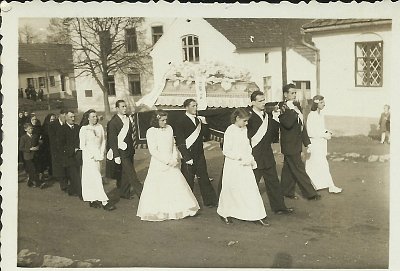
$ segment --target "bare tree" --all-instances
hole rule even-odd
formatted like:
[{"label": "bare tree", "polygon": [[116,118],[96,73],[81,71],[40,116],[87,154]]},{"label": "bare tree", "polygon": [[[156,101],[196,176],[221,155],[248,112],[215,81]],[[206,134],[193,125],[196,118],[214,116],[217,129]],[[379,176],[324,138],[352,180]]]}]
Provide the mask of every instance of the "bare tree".
[{"label": "bare tree", "polygon": [[22,43],[26,43],[28,44],[40,42],[39,34],[29,25],[26,24],[20,27],[19,28],[19,33],[18,31],[19,38],[19,42]]},{"label": "bare tree", "polygon": [[110,117],[110,107],[108,98],[110,89],[108,78],[118,72],[126,74],[133,70],[147,71],[150,48],[152,47],[143,43],[142,34],[137,28],[143,23],[144,18],[128,17],[115,17],[111,18],[75,18],[65,19],[64,24],[69,24],[71,39],[74,50],[74,67],[80,71],[77,76],[91,76],[95,80],[102,91],[106,117]]},{"label": "bare tree", "polygon": [[47,43],[66,44],[70,44],[71,42],[69,29],[67,24],[65,24],[63,19],[59,18],[51,18],[48,25],[47,30],[48,34],[47,35]]}]

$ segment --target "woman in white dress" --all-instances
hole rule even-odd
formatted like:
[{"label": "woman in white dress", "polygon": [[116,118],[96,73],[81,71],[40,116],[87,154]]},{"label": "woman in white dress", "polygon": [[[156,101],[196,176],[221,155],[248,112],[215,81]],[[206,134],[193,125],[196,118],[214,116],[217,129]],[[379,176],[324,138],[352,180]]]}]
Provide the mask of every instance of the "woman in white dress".
[{"label": "woman in white dress", "polygon": [[246,109],[240,108],[235,110],[232,114],[231,120],[232,124],[228,127],[224,135],[223,152],[225,159],[222,177],[222,185],[217,212],[227,225],[232,223],[232,217],[242,220],[253,221],[264,226],[269,226],[268,222],[263,219],[267,216],[264,205],[253,171],[253,169],[257,167],[256,162],[252,154],[252,149],[247,134],[247,124],[250,114]]},{"label": "woman in white dress", "polygon": [[329,165],[326,157],[327,155],[327,141],[331,139],[332,133],[326,129],[325,125],[324,114],[321,112],[325,106],[324,96],[319,95],[313,96],[313,103],[307,121],[307,131],[311,141],[311,145],[309,147],[310,156],[305,165],[307,173],[311,179],[313,185],[316,190],[328,188],[330,193],[339,193],[343,190],[335,185],[330,174]]},{"label": "woman in white dress", "polygon": [[105,146],[105,139],[103,126],[98,123],[98,119],[96,111],[91,109],[84,113],[81,123],[81,128],[79,134],[80,144],[80,148],[82,152],[82,176],[81,180],[82,184],[82,197],[84,201],[88,201],[90,207],[99,208],[103,207],[104,210],[111,211],[117,208],[108,202],[108,198],[104,190],[101,173],[100,172],[100,161],[104,160]]},{"label": "woman in white dress", "polygon": [[196,199],[180,170],[179,163],[179,156],[173,135],[173,130],[167,123],[168,114],[165,111],[159,110],[153,114],[150,124],[151,127],[147,130],[146,136],[149,151],[151,155],[151,160],[138,207],[137,214],[142,220],[149,221],[161,221],[175,219],[181,219],[188,216],[194,216],[200,208]]}]

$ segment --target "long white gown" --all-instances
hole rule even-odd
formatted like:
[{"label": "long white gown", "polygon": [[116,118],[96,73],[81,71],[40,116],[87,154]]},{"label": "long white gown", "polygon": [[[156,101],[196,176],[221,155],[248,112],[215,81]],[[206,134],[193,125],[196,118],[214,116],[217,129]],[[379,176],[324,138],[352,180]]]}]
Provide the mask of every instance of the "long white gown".
[{"label": "long white gown", "polygon": [[[253,167],[256,168],[256,163],[252,154],[252,149],[247,134],[247,127],[241,128],[232,123],[227,129],[224,136],[223,154],[225,158],[222,181],[222,189],[220,194],[217,212],[221,217],[232,217],[243,220],[253,221],[262,219],[266,217],[266,213],[264,205],[253,171]],[[252,165],[244,165],[242,161],[251,161]]]},{"label": "long white gown", "polygon": [[325,126],[325,122],[323,112],[311,111],[308,116],[307,123],[307,131],[310,138],[311,144],[309,148],[310,153],[310,157],[306,161],[305,165],[306,171],[310,178],[315,189],[318,190],[329,188],[329,192],[336,193],[341,192],[341,189],[335,186],[330,172],[327,157],[327,141],[324,137],[327,131]]},{"label": "long white gown", "polygon": [[172,219],[180,219],[189,216],[194,216],[200,208],[196,199],[180,170],[179,165],[173,167],[166,164],[172,160],[178,161],[178,153],[173,136],[173,130],[168,124],[166,128],[149,128],[146,134],[148,148],[151,155],[151,160],[140,199],[137,212],[137,216],[141,217],[141,220],[152,221],[160,221]]},{"label": "long white gown", "polygon": [[80,148],[82,151],[82,158],[83,162],[82,169],[82,176],[81,180],[82,186],[82,197],[84,201],[100,201],[104,202],[109,200],[104,190],[101,173],[100,172],[100,161],[104,159],[105,149],[105,141],[104,130],[101,124],[81,126],[79,134],[80,142]]}]

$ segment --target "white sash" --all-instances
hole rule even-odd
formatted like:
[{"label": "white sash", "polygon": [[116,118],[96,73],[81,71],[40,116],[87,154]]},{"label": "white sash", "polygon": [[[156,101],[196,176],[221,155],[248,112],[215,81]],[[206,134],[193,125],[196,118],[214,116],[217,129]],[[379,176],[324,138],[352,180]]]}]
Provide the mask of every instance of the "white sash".
[{"label": "white sash", "polygon": [[199,137],[201,130],[201,121],[199,121],[199,123],[196,128],[192,133],[186,140],[186,147],[189,148],[190,148],[197,139]]},{"label": "white sash", "polygon": [[[120,131],[117,137],[118,145],[118,149],[124,150],[127,148],[127,144],[124,142],[124,138],[125,139],[129,129],[129,122],[132,120],[127,117],[128,122],[125,122],[121,119],[123,123],[123,126]],[[108,160],[113,160],[114,155],[112,149],[110,148],[107,153],[106,156]]]},{"label": "white sash", "polygon": [[266,116],[263,121],[261,125],[258,129],[254,136],[251,139],[251,144],[253,148],[258,145],[266,133],[268,128],[268,116]]}]

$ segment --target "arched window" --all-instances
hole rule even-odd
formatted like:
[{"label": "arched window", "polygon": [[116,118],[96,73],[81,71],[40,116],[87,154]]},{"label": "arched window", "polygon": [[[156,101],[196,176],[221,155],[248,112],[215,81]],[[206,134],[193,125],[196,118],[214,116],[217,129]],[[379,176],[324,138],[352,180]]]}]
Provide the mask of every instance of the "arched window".
[{"label": "arched window", "polygon": [[198,36],[192,35],[187,35],[182,37],[182,47],[183,61],[195,62],[199,62],[199,40]]}]

